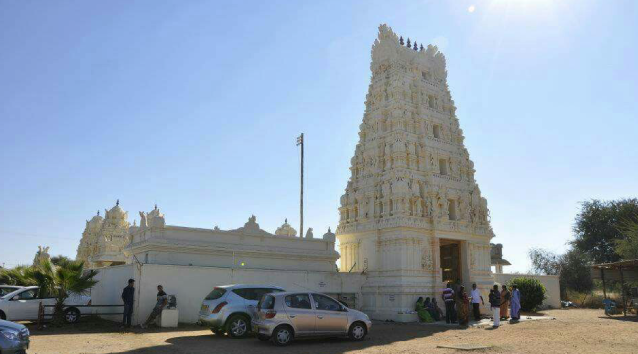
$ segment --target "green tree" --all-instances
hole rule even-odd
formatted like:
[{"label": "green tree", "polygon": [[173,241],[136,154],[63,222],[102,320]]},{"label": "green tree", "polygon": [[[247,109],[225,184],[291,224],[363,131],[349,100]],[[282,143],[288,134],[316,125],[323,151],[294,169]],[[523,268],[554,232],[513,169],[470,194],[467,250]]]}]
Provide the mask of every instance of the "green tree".
[{"label": "green tree", "polygon": [[40,293],[49,294],[54,295],[56,300],[54,311],[54,323],[59,324],[64,323],[64,303],[71,293],[82,294],[86,294],[97,282],[94,278],[98,272],[94,270],[85,270],[83,261],[72,261],[67,258],[56,265],[51,260],[47,259],[41,262],[35,269],[34,274],[37,282],[40,287]]},{"label": "green tree", "polygon": [[638,222],[626,221],[621,224],[619,229],[623,236],[622,239],[615,240],[616,245],[615,250],[618,255],[622,258],[627,260],[632,259],[638,259]]},{"label": "green tree", "polygon": [[18,266],[13,268],[7,269],[6,268],[0,269],[0,284],[22,286],[30,286],[37,285],[33,273],[33,267],[29,266]]},{"label": "green tree", "polygon": [[590,273],[590,260],[586,254],[575,248],[569,249],[566,253],[561,255],[542,249],[535,248],[530,250],[529,255],[532,265],[532,270],[534,274],[555,275],[559,275],[561,297],[565,298],[567,289],[581,292],[588,292],[592,290],[593,284]]},{"label": "green tree", "polygon": [[511,278],[507,283],[508,287],[515,285],[517,286],[521,294],[521,309],[524,311],[535,311],[542,303],[546,298],[546,290],[543,284],[538,279],[522,277]]},{"label": "green tree", "polygon": [[63,264],[61,263],[65,263],[74,262],[70,258],[62,255],[58,255],[58,256],[51,257],[51,261],[55,266]]},{"label": "green tree", "polygon": [[575,238],[571,243],[576,249],[585,254],[595,263],[605,263],[618,261],[621,257],[617,251],[618,241],[626,239],[621,230],[623,223],[634,223],[638,222],[638,199],[633,198],[613,201],[606,201],[594,200],[583,202],[580,213],[576,216],[575,224],[573,228]]},{"label": "green tree", "polygon": [[39,296],[42,297],[54,296],[56,300],[54,311],[54,324],[62,324],[64,320],[64,303],[71,293],[86,294],[97,282],[94,278],[98,272],[94,270],[85,270],[83,261],[74,261],[62,256],[62,258],[55,261],[59,264],[54,264],[53,260],[45,259],[35,266],[21,266],[11,269],[0,269],[0,283],[25,286],[30,285],[36,285],[40,287]]}]

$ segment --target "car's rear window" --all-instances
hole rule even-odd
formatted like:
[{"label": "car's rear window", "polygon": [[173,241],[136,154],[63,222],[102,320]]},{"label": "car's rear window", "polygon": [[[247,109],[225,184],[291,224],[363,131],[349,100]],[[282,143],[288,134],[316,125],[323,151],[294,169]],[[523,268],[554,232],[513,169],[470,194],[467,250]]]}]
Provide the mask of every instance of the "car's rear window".
[{"label": "car's rear window", "polygon": [[265,295],[259,300],[257,308],[259,309],[263,309],[268,310],[273,309],[275,305],[275,297],[271,295]]},{"label": "car's rear window", "polygon": [[222,297],[226,292],[226,290],[222,288],[215,288],[206,296],[205,300],[216,300]]}]

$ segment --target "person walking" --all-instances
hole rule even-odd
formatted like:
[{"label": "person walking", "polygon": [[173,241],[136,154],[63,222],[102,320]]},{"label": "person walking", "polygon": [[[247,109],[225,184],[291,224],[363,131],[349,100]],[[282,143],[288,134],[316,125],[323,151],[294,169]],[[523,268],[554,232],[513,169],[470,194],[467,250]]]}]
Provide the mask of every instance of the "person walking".
[{"label": "person walking", "polygon": [[511,297],[511,294],[506,285],[502,285],[502,290],[500,294],[501,298],[500,313],[500,318],[506,320],[508,319],[508,310]]},{"label": "person walking", "polygon": [[521,296],[520,291],[517,287],[517,285],[513,285],[512,287],[511,298],[511,314],[512,320],[517,321],[520,319],[520,314],[521,304],[520,306]]},{"label": "person walking", "polygon": [[158,291],[156,304],[148,318],[145,323],[140,326],[143,328],[147,328],[149,324],[153,323],[155,320],[161,313],[163,309],[166,305],[168,301],[167,300],[167,294],[163,290],[163,286],[158,284],[157,289]]},{"label": "person walking", "polygon": [[124,305],[122,328],[130,328],[131,326],[133,310],[135,288],[134,287],[135,283],[135,279],[129,279],[128,284],[123,290],[121,297],[123,301]]},{"label": "person walking", "polygon": [[455,304],[455,293],[450,282],[448,282],[447,287],[443,290],[442,294],[442,298],[444,302],[446,310],[446,323],[456,323],[457,321],[456,317]]},{"label": "person walking", "polygon": [[489,300],[491,308],[493,315],[493,328],[498,328],[500,324],[500,308],[501,302],[500,293],[498,287],[498,285],[494,285],[492,290],[490,292],[489,296]]},{"label": "person walking", "polygon": [[479,303],[483,305],[484,305],[484,300],[480,292],[477,288],[477,286],[475,282],[473,285],[472,283],[472,290],[470,295],[472,304],[473,316],[475,321],[480,321],[480,307]]}]

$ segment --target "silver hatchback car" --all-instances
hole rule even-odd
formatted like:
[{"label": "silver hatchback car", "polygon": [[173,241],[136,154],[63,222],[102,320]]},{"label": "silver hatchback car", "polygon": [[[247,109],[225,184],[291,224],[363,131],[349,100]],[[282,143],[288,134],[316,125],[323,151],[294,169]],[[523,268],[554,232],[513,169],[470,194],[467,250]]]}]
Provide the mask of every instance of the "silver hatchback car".
[{"label": "silver hatchback car", "polygon": [[305,292],[283,292],[264,295],[259,302],[257,308],[257,313],[252,322],[252,329],[257,335],[258,339],[264,341],[271,340],[274,344],[282,346],[289,344],[294,338],[320,336],[348,337],[357,341],[363,340],[372,326],[372,322],[367,315],[359,311],[347,308],[336,300],[324,294]]},{"label": "silver hatchback car", "polygon": [[214,288],[206,297],[203,301],[200,310],[198,324],[211,328],[212,332],[219,334],[227,333],[231,338],[242,338],[248,335],[251,331],[251,320],[256,314],[256,307],[259,300],[262,296],[269,293],[286,291],[282,288],[271,285],[226,285]]}]

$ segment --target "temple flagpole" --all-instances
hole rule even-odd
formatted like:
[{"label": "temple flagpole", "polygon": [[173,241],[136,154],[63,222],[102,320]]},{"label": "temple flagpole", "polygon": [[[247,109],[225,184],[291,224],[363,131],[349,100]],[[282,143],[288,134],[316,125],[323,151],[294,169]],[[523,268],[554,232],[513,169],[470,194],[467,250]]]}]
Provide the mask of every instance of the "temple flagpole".
[{"label": "temple flagpole", "polygon": [[304,237],[303,232],[304,232],[303,223],[303,200],[304,168],[304,134],[302,133],[297,139],[297,146],[301,146],[301,152],[300,175],[300,237]]}]

